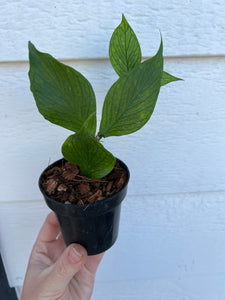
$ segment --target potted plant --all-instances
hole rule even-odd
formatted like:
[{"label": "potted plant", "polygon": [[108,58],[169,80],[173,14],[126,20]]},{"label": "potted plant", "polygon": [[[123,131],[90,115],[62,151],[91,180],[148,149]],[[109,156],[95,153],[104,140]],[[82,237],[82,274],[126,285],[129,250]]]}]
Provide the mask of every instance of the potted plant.
[{"label": "potted plant", "polygon": [[129,177],[129,171],[126,165],[102,146],[101,140],[105,137],[126,135],[135,132],[145,125],[153,112],[161,86],[179,79],[163,71],[163,47],[162,40],[158,51],[155,56],[143,62],[139,43],[134,32],[123,15],[121,23],[114,31],[110,40],[109,55],[111,63],[119,77],[109,90],[105,98],[99,132],[96,135],[96,104],[95,95],[91,85],[85,77],[74,69],[58,61],[49,54],[38,51],[33,44],[29,41],[29,57],[30,67],[29,74],[31,89],[39,111],[48,121],[70,130],[74,133],[68,137],[62,146],[63,158],[49,166],[42,173],[39,180],[39,186],[48,206],[54,211],[58,219],[66,245],[76,241],[86,247],[89,255],[97,254],[106,250],[114,244],[118,234],[121,203],[126,194]]}]

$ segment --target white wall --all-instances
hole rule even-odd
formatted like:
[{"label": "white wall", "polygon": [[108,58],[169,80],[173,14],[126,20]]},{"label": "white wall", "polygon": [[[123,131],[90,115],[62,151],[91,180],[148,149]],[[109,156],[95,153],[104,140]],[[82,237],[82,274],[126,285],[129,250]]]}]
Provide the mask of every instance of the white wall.
[{"label": "white wall", "polygon": [[225,103],[225,81],[224,77],[225,63],[225,8],[223,0],[211,1],[192,0],[150,1],[144,0],[64,1],[0,0],[1,13],[0,20],[0,123],[2,129],[0,136],[0,187],[0,246],[10,285],[18,287],[22,285],[29,253],[41,225],[48,212],[37,186],[38,175],[49,162],[61,157],[60,148],[69,131],[48,123],[39,115],[29,88],[27,43],[30,39],[40,50],[50,53],[83,73],[93,85],[98,101],[98,112],[99,118],[105,94],[117,77],[108,60],[108,43],[114,29],[121,21],[121,12],[125,15],[139,38],[144,58],[153,55],[159,44],[159,28],[162,33],[164,42],[165,69],[186,81],[174,83],[162,88],[155,112],[150,121],[143,129],[133,135],[105,140],[106,147],[128,164],[131,172],[131,178],[128,195],[123,205],[119,238],[116,244],[106,255],[99,270],[93,299],[177,300],[223,300],[225,296],[225,216]]}]

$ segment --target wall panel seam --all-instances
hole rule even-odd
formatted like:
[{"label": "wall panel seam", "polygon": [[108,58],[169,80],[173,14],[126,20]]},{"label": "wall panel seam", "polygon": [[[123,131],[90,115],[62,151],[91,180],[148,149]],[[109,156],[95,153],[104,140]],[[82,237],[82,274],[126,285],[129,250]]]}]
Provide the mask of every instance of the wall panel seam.
[{"label": "wall panel seam", "polygon": [[[167,60],[177,60],[200,59],[204,60],[213,59],[218,59],[225,58],[225,54],[207,55],[203,55],[205,54],[201,55],[194,55],[170,56],[164,56],[164,59]],[[109,62],[109,58],[105,57],[87,58],[61,58],[55,57],[58,58],[56,59],[65,63],[80,62],[84,62],[103,62],[101,61]],[[0,66],[3,65],[14,65],[12,66],[18,65],[22,65],[27,64],[30,62],[27,60],[17,60],[1,61],[0,59]],[[151,57],[148,56],[145,56],[141,58],[144,60],[145,60]]]},{"label": "wall panel seam", "polygon": [[[152,198],[156,197],[158,198],[160,197],[167,198],[165,197],[172,198],[170,197],[179,198],[190,196],[191,197],[211,195],[223,195],[223,193],[225,197],[225,190],[220,190],[216,191],[209,191],[193,192],[173,193],[169,193],[145,194],[129,194],[125,197],[129,198],[146,197]],[[16,200],[4,201],[0,201],[0,205],[13,204],[21,203],[26,204],[33,204],[43,202],[44,204],[44,200],[42,199],[38,199],[40,200]]]}]

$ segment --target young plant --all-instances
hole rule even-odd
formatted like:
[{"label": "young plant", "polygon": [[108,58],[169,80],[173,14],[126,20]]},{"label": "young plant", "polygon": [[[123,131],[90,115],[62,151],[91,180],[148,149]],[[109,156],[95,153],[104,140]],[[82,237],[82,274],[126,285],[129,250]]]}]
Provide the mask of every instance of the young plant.
[{"label": "young plant", "polygon": [[92,86],[84,76],[74,69],[61,63],[50,55],[37,50],[33,44],[29,41],[29,56],[30,66],[29,75],[31,87],[39,112],[49,121],[75,132],[68,137],[62,146],[62,153],[65,159],[74,164],[80,167],[82,174],[92,179],[101,178],[108,174],[114,167],[116,160],[112,153],[105,149],[100,141],[103,138],[111,136],[119,136],[132,133],[143,127],[150,118],[153,112],[161,86],[180,79],[169,74],[163,71],[163,45],[162,40],[158,51],[155,56],[141,63],[142,56],[139,43],[134,32],[123,15],[121,23],[114,31],[110,41],[109,52],[110,62],[120,78],[112,85],[105,98],[99,131],[96,135],[96,101],[94,92]]}]

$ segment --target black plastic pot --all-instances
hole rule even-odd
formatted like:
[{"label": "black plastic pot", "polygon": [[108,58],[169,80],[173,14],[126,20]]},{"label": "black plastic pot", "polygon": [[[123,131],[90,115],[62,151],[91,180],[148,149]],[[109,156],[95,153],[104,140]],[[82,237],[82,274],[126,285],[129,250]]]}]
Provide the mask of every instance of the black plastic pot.
[{"label": "black plastic pot", "polygon": [[68,245],[72,243],[79,243],[85,247],[89,255],[94,255],[105,251],[111,247],[115,242],[118,235],[120,215],[121,205],[122,200],[125,198],[127,191],[127,187],[129,179],[129,171],[127,166],[123,162],[119,160],[120,164],[127,170],[127,181],[122,189],[112,196],[104,200],[102,200],[92,204],[83,205],[69,204],[62,203],[47,196],[43,190],[41,185],[43,173],[54,166],[62,165],[63,159],[60,159],[45,169],[41,175],[39,181],[39,187],[49,208],[54,211],[60,225],[62,234],[66,244]]}]

